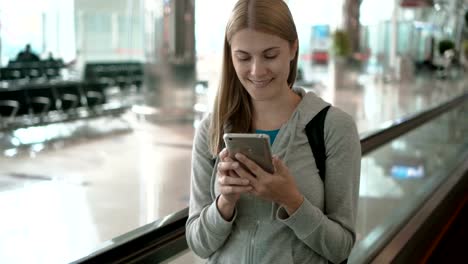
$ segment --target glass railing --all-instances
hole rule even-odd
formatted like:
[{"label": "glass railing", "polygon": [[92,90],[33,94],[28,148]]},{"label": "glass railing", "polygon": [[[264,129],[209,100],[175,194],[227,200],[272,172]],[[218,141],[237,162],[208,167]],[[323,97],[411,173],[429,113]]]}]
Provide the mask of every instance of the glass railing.
[{"label": "glass railing", "polygon": [[[364,156],[362,160],[360,195],[357,228],[358,240],[350,258],[350,263],[361,263],[366,262],[376,254],[395,234],[407,220],[434,191],[466,157],[468,142],[468,123],[459,121],[467,116],[468,109],[467,94],[440,106],[405,120],[397,122],[392,126],[364,137],[361,141]],[[164,250],[155,249],[161,241],[150,244],[158,238],[147,234],[158,231],[157,227],[174,219],[182,223],[187,215],[175,214],[147,227],[109,243],[102,249],[79,261],[87,260],[92,262],[98,257],[118,250],[121,256],[134,254],[131,247],[125,245],[131,244],[135,245],[137,239],[141,240],[144,246],[139,247],[139,251],[147,251],[143,255],[152,260],[164,261],[164,263],[204,263],[186,248],[185,237],[176,232],[172,236],[179,240],[179,244],[173,242],[172,248],[166,245]],[[161,252],[165,252],[165,257],[161,259]],[[167,252],[171,253],[172,257],[168,258]]]},{"label": "glass railing", "polygon": [[380,248],[384,246],[433,193],[467,157],[468,145],[468,122],[459,122],[468,115],[468,101],[453,110],[448,112],[410,132],[382,146],[362,158],[362,162],[359,207],[357,225],[358,240],[350,258],[350,263],[366,263]]}]

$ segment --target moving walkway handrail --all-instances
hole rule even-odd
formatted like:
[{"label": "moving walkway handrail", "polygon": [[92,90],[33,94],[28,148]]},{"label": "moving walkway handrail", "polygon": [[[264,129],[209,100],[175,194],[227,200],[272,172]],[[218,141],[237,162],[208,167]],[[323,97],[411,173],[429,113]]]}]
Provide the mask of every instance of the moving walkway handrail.
[{"label": "moving walkway handrail", "polygon": [[[144,259],[150,258],[155,262],[163,261],[189,248],[185,239],[185,223],[188,217],[188,208],[165,217],[150,224],[148,224],[107,242],[101,248],[87,256],[71,263],[135,263]],[[443,104],[421,112],[398,120],[385,127],[373,132],[361,134],[361,140],[362,154],[365,155],[379,147],[408,132],[453,109],[465,102],[468,98],[468,92],[465,93]]]},{"label": "moving walkway handrail", "polygon": [[368,133],[361,134],[361,143],[362,155],[366,155],[377,148],[408,132],[450,110],[458,106],[468,99],[468,92],[465,93],[447,102],[416,114],[410,115],[392,122],[391,124],[384,128]]}]

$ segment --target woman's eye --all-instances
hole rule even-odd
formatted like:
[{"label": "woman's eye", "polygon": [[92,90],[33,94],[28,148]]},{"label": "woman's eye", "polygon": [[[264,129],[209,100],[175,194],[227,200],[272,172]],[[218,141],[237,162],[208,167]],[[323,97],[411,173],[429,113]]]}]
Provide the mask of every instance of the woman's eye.
[{"label": "woman's eye", "polygon": [[241,61],[247,61],[251,58],[247,57],[238,57],[238,60]]},{"label": "woman's eye", "polygon": [[278,56],[276,55],[265,55],[264,57],[267,59],[274,59]]}]

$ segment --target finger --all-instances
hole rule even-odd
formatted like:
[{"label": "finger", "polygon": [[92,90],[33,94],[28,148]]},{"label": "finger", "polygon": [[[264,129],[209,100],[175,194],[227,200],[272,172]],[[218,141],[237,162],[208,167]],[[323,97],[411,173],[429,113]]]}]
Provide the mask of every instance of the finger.
[{"label": "finger", "polygon": [[275,170],[278,174],[282,174],[286,173],[288,169],[287,168],[283,161],[277,156],[273,156],[273,158],[272,159]]},{"label": "finger", "polygon": [[232,159],[232,158],[228,156],[224,158],[224,161],[229,162],[236,162],[236,160]]},{"label": "finger", "polygon": [[227,162],[223,161],[218,163],[218,171],[223,171],[234,170],[239,167],[240,167],[240,164],[237,162]]},{"label": "finger", "polygon": [[259,166],[254,162],[249,159],[244,155],[239,153],[237,153],[236,156],[235,156],[238,161],[243,163],[250,171],[252,174],[258,177],[262,177],[266,172]]},{"label": "finger", "polygon": [[248,170],[244,169],[242,166],[238,166],[240,167],[234,170],[234,171],[239,177],[247,180],[254,186],[256,186],[258,182],[257,178],[251,174]]},{"label": "finger", "polygon": [[250,184],[250,181],[246,179],[242,178],[225,176],[223,176],[218,178],[218,181],[220,185],[232,185],[245,186]]},{"label": "finger", "polygon": [[233,170],[229,170],[228,172],[228,176],[236,178],[240,178],[238,174]]},{"label": "finger", "polygon": [[219,156],[220,160],[222,160],[229,155],[228,150],[225,148],[223,148],[221,152],[220,151]]},{"label": "finger", "polygon": [[228,186],[220,186],[220,192],[223,194],[234,194],[247,193],[252,190],[252,186],[236,186],[230,185]]},{"label": "finger", "polygon": [[277,156],[273,156],[272,159],[273,165],[275,169],[275,172],[281,172],[283,168],[283,165],[281,161]]}]

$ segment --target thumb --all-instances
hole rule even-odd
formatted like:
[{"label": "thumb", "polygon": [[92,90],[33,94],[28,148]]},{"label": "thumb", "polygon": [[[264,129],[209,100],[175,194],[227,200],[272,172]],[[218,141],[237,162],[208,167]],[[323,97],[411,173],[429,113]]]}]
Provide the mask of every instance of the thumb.
[{"label": "thumb", "polygon": [[219,152],[219,157],[222,162],[229,154],[227,149],[225,148],[224,147],[220,153]]},{"label": "thumb", "polygon": [[281,174],[285,169],[286,169],[284,164],[282,160],[277,156],[275,156],[277,155],[273,156],[272,161],[273,159],[273,164],[275,168],[275,172],[277,172]]}]

